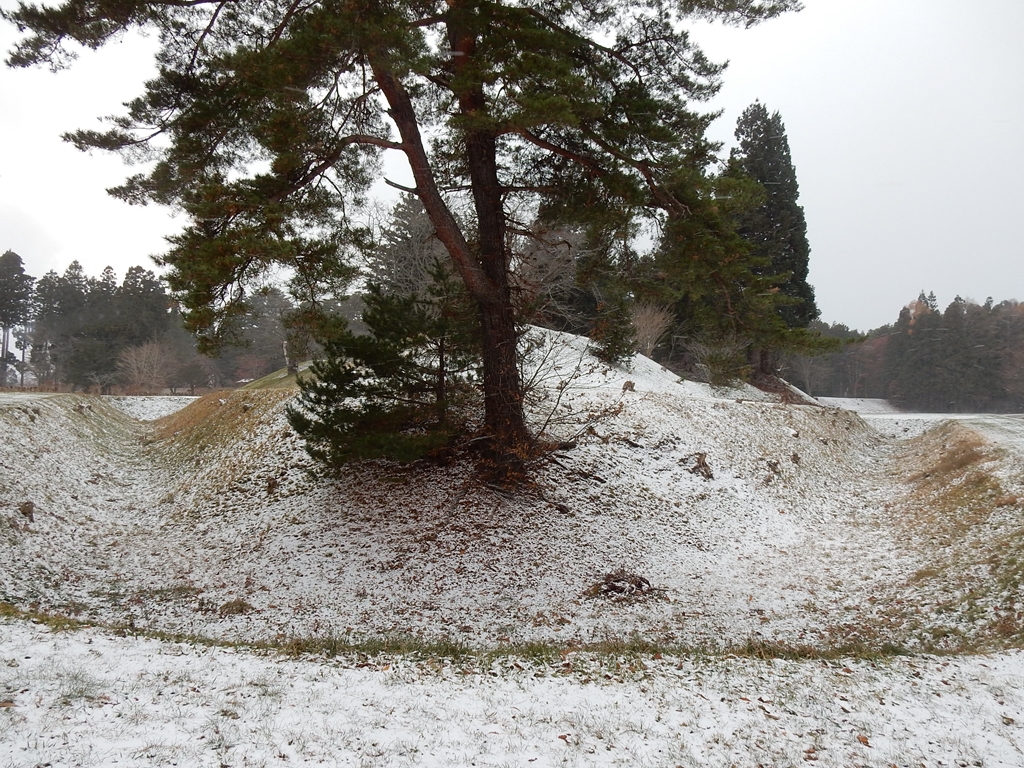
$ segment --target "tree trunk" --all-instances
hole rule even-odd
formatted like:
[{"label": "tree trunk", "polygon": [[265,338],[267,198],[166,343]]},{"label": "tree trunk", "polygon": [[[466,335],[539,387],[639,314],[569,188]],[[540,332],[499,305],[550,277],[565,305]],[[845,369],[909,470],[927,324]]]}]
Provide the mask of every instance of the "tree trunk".
[{"label": "tree trunk", "polygon": [[[466,133],[466,155],[478,225],[479,263],[492,289],[488,296],[478,298],[482,329],[486,428],[492,438],[495,461],[508,466],[498,471],[520,473],[529,437],[522,406],[522,390],[517,357],[518,338],[508,276],[509,259],[506,244],[506,222],[497,167],[497,139],[492,132],[477,130]],[[465,66],[475,53],[475,38],[458,30],[458,25],[449,24],[449,36],[452,50],[464,52],[463,56],[455,58],[456,67]],[[474,117],[487,111],[483,87],[478,85],[458,95],[462,115]]]},{"label": "tree trunk", "polygon": [[480,305],[483,354],[483,377],[485,404],[485,427],[491,440],[490,453],[495,462],[498,475],[510,479],[522,474],[526,452],[530,439],[523,411],[522,390],[517,357],[518,338],[511,301],[501,305]]},{"label": "tree trunk", "polygon": [[8,365],[7,360],[9,337],[9,328],[3,326],[2,333],[2,343],[0,343],[0,387],[7,387],[7,371]]},{"label": "tree trunk", "polygon": [[[523,411],[522,390],[516,355],[518,339],[508,277],[505,244],[505,221],[497,172],[495,136],[480,130],[466,133],[466,149],[477,216],[479,242],[475,250],[469,243],[439,191],[425,150],[411,99],[403,84],[389,67],[384,56],[379,59],[371,55],[371,64],[376,80],[389,104],[389,113],[397,126],[416,184],[415,192],[419,196],[441,242],[447,249],[468,291],[478,306],[482,335],[483,382],[485,405],[485,427],[489,440],[488,452],[498,480],[511,483],[523,475],[524,459],[530,438]],[[460,95],[460,109],[465,114],[480,108],[484,101],[483,90],[475,89]],[[453,50],[465,51],[467,59],[472,53],[475,40],[451,31]]]}]

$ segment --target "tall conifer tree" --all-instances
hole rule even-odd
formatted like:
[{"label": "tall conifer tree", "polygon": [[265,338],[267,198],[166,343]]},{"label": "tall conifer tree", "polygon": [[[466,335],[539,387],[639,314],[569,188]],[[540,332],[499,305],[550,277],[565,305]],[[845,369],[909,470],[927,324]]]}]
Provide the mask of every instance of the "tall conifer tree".
[{"label": "tall conifer tree", "polygon": [[0,332],[2,339],[0,346],[0,386],[6,386],[9,350],[10,332],[14,327],[24,324],[30,317],[34,278],[25,273],[21,257],[13,251],[9,250],[0,255]]},{"label": "tall conifer tree", "polygon": [[739,233],[753,246],[755,255],[765,261],[763,269],[770,275],[788,275],[779,285],[779,290],[792,301],[777,308],[789,328],[805,328],[819,315],[813,288],[807,281],[810,250],[804,213],[798,202],[799,189],[784,125],[778,111],[772,114],[758,101],[744,111],[738,121],[735,135],[739,143],[731,153],[732,170],[757,181],[764,188],[764,200],[759,206],[738,215]]}]

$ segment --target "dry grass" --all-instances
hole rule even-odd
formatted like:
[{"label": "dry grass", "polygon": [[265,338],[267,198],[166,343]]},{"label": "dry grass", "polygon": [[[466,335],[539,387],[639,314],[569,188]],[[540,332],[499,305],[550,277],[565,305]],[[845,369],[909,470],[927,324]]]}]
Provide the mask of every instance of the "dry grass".
[{"label": "dry grass", "polygon": [[205,395],[185,408],[157,421],[155,435],[156,440],[191,444],[198,448],[214,447],[237,439],[239,430],[244,427],[249,419],[271,410],[281,401],[290,397],[295,393],[285,390],[280,392],[268,391],[222,390]]},{"label": "dry grass", "polygon": [[922,485],[938,485],[962,470],[985,461],[987,457],[984,450],[986,443],[981,436],[956,422],[948,422],[935,430],[932,430],[913,441],[907,458],[920,467],[909,475],[908,481]]},{"label": "dry grass", "polygon": [[899,460],[901,469],[910,469],[906,478],[907,494],[895,507],[899,512],[894,522],[913,547],[920,548],[925,565],[912,576],[910,585],[928,595],[941,622],[922,619],[919,627],[925,642],[966,651],[1024,644],[1024,607],[1019,600],[1024,583],[1024,520],[1006,511],[1020,503],[1018,496],[1006,492],[998,478],[1005,457],[986,443],[978,434],[956,422],[949,422],[913,441]]},{"label": "dry grass", "polygon": [[909,450],[900,460],[900,465],[910,468],[906,481],[911,488],[903,504],[905,512],[900,521],[928,538],[964,536],[974,527],[987,521],[998,502],[1006,495],[992,471],[996,457],[992,455],[985,441],[976,433],[955,422],[950,422],[930,432],[913,441]]},{"label": "dry grass", "polygon": [[286,369],[280,369],[245,385],[241,388],[244,391],[276,389],[296,390],[298,384],[298,375],[288,373]]},{"label": "dry grass", "polygon": [[171,459],[193,461],[202,456],[213,456],[216,452],[240,441],[255,432],[257,425],[276,414],[280,404],[294,395],[294,391],[289,389],[271,389],[258,391],[236,390],[210,393],[181,410],[157,421],[153,437],[157,449],[168,454]]}]

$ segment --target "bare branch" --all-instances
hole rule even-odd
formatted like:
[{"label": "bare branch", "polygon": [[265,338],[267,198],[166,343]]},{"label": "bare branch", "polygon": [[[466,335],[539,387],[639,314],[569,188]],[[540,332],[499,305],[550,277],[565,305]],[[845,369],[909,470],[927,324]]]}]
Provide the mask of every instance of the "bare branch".
[{"label": "bare branch", "polygon": [[209,22],[197,40],[193,50],[188,69],[194,70],[196,62],[205,39],[212,30],[222,10],[231,0],[221,0],[211,17]]}]

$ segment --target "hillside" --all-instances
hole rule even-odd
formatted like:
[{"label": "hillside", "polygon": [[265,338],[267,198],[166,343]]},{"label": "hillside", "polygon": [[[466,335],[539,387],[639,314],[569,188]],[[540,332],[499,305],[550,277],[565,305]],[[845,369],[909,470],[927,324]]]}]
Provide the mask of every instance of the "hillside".
[{"label": "hillside", "polygon": [[[6,395],[1,398],[0,601],[12,615],[34,612],[138,632],[341,652],[341,667],[369,664],[376,674],[276,665],[173,643],[168,653],[202,660],[202,691],[224,675],[276,679],[273,707],[177,691],[195,710],[187,722],[231,709],[254,729],[260,721],[277,735],[265,742],[237,733],[238,765],[271,759],[273,749],[301,761],[373,752],[361,737],[332,753],[319,730],[316,750],[283,745],[291,681],[327,675],[334,685],[359,685],[371,702],[397,696],[408,742],[381,724],[381,764],[466,764],[457,755],[477,754],[484,764],[503,764],[537,738],[543,764],[664,764],[629,735],[639,728],[682,765],[710,755],[747,765],[765,726],[818,737],[769,741],[765,754],[786,764],[801,757],[829,764],[899,765],[904,757],[986,756],[995,764],[1013,765],[1021,753],[1024,700],[1012,693],[1024,631],[1024,421],[1015,417],[928,417],[786,403],[753,389],[718,390],[678,379],[642,357],[627,371],[603,367],[587,355],[580,340],[551,335],[541,342],[529,406],[532,421],[546,436],[575,445],[537,460],[533,485],[513,497],[480,484],[465,456],[445,466],[365,463],[330,481],[315,477],[282,409],[294,390],[265,388],[210,395],[156,421],[137,421],[112,400],[68,395]],[[33,664],[0,675],[13,709],[0,711],[0,745],[36,726],[61,701],[63,681]],[[473,728],[441,744],[411,702],[434,690],[441,710],[485,727],[493,706],[527,708],[511,690],[528,691],[535,724],[518,731],[499,717],[511,748],[475,744]],[[92,632],[84,635],[105,660],[94,684],[121,702],[121,673],[149,681],[150,640],[121,641]],[[87,653],[80,639],[48,640],[46,628],[0,622],[3,645],[38,660]],[[29,666],[42,676],[44,711],[30,716],[17,692]],[[653,724],[667,706],[705,734],[695,742]],[[173,755],[188,762],[187,739],[156,708],[138,723],[176,732]],[[499,689],[457,688],[458,671],[497,676]],[[721,708],[678,699],[677,683],[722,697]],[[942,703],[911,680],[922,669],[928,686],[961,680]],[[543,709],[551,695],[579,702],[576,716]],[[624,751],[595,759],[603,732]],[[614,719],[620,695],[645,714]],[[872,710],[871,701],[893,699],[897,720]],[[577,738],[536,726],[568,720]],[[434,749],[432,761],[401,749],[410,742]],[[943,661],[924,653],[1000,653]],[[94,690],[76,722],[93,722]],[[932,714],[909,730],[900,731],[922,708]],[[406,651],[367,657],[360,652],[389,647]],[[143,764],[173,762],[158,749]],[[346,709],[347,728],[369,727]],[[51,753],[38,745],[24,754],[40,760]],[[824,752],[841,735],[847,751]],[[624,688],[590,688],[596,678]]]},{"label": "hillside", "polygon": [[[0,600],[96,621],[238,640],[324,635],[362,638],[403,635],[489,647],[538,641],[589,644],[638,636],[654,644],[720,649],[756,642],[792,648],[893,647],[939,649],[992,644],[993,625],[1007,641],[1021,639],[1021,616],[1012,610],[1021,505],[1020,455],[995,446],[961,420],[906,444],[885,438],[849,410],[773,402],[754,389],[721,392],[677,378],[640,357],[629,372],[601,367],[570,344],[547,354],[530,406],[535,424],[549,419],[548,434],[577,446],[537,461],[535,486],[512,498],[479,484],[467,459],[446,466],[364,463],[332,482],[311,478],[301,444],[283,419],[289,388],[210,395],[151,426],[129,419],[103,401],[69,396],[18,400],[1,411],[6,431],[4,537]],[[653,589],[641,599],[587,596],[605,575],[620,570],[645,578]],[[37,507],[33,523],[21,519],[15,506],[27,500]],[[997,558],[1009,569],[987,578]],[[942,573],[933,573],[937,556],[949,561]]]}]

